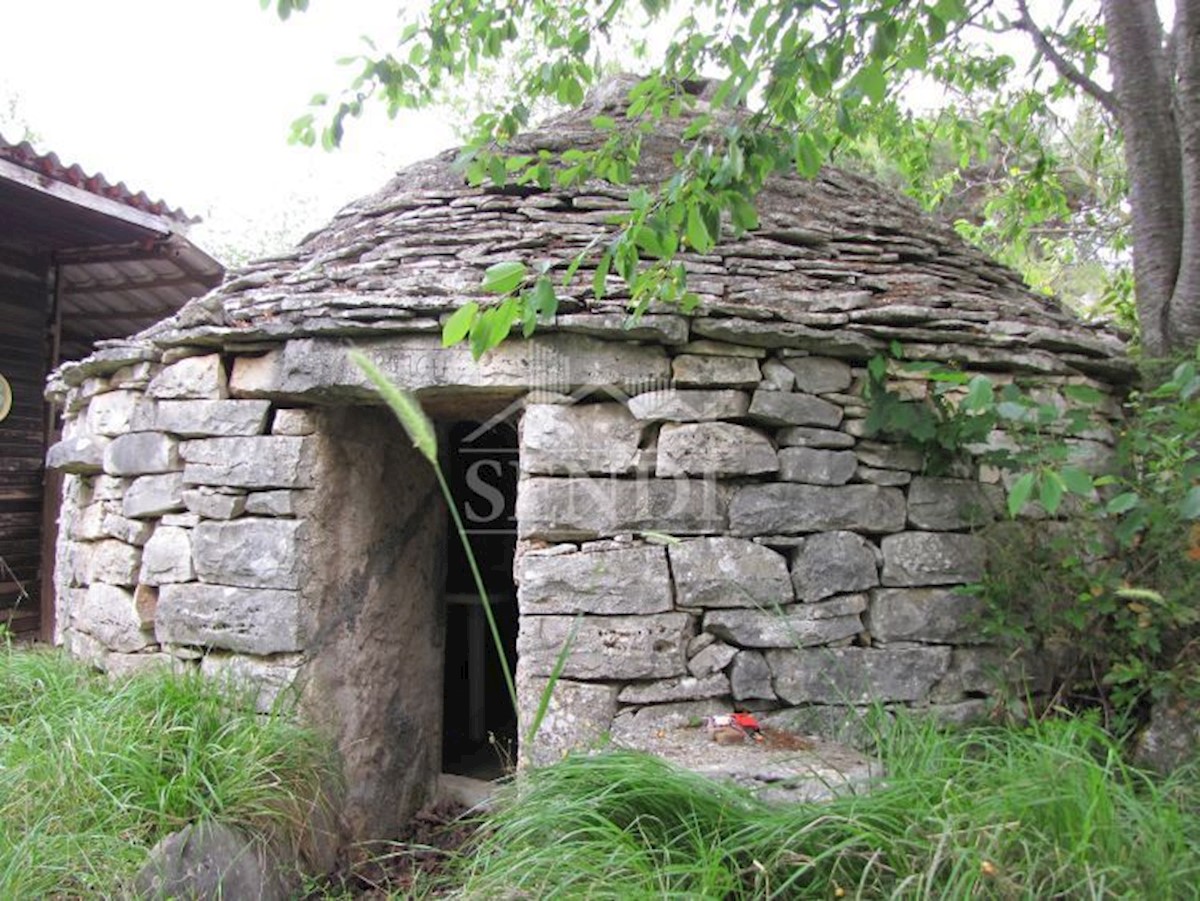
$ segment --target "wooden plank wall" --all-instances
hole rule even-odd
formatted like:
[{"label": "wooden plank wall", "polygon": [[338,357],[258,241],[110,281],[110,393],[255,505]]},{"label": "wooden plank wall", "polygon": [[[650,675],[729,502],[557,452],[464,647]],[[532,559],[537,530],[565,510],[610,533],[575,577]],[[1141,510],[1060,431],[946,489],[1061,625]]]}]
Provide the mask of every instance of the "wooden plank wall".
[{"label": "wooden plank wall", "polygon": [[[42,545],[43,471],[45,431],[43,389],[46,375],[47,345],[47,297],[45,272],[25,274],[6,265],[0,271],[0,369],[13,389],[13,406],[7,418],[0,423],[0,554],[12,572],[0,565],[0,623],[7,623],[14,631],[25,632],[38,629]],[[20,585],[29,596],[23,600]]]}]

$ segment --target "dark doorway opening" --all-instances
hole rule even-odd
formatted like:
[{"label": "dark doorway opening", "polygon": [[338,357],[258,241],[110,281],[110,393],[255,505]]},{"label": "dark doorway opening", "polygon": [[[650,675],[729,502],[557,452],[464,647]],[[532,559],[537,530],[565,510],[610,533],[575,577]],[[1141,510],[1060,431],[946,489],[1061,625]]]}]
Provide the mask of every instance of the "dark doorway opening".
[{"label": "dark doorway opening", "polygon": [[[515,764],[517,751],[517,719],[506,688],[499,656],[461,542],[450,523],[447,537],[446,620],[442,753],[442,772],[493,780]],[[487,423],[460,420],[448,429],[446,471],[455,503],[470,538],[491,603],[510,670],[515,673],[518,617],[513,571],[516,534],[515,508],[518,467],[517,429],[511,422]]]}]

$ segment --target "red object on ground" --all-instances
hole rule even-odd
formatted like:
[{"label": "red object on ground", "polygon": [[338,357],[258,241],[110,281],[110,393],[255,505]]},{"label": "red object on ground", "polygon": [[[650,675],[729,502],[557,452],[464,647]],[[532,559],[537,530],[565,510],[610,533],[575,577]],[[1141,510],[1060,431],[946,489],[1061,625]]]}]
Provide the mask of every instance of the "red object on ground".
[{"label": "red object on ground", "polygon": [[732,714],[732,720],[735,725],[748,732],[757,732],[761,731],[761,726],[752,714],[743,712],[736,712]]}]

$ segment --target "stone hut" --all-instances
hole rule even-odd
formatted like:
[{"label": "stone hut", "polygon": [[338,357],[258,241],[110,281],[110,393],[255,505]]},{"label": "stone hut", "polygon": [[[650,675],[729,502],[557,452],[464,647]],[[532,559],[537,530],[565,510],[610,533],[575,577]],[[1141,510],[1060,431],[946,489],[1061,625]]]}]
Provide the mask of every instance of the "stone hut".
[{"label": "stone hut", "polygon": [[[440,428],[442,459],[477,547],[516,674],[524,729],[565,642],[572,642],[545,721],[523,758],[549,760],[571,747],[626,738],[736,705],[782,720],[835,724],[863,704],[927,707],[956,719],[984,710],[1003,657],[982,643],[976,602],[954,589],[981,577],[985,553],[973,527],[995,515],[1003,474],[964,458],[951,475],[931,475],[913,448],[867,435],[866,364],[898,343],[909,361],[934,361],[1060,397],[1064,385],[1087,385],[1114,396],[1131,375],[1118,342],[1078,321],[899,196],[859,176],[828,168],[813,180],[780,176],[759,197],[760,228],[683,259],[700,302],[693,315],[658,308],[630,323],[617,277],[597,303],[586,268],[563,298],[556,320],[473,361],[465,346],[442,347],[441,322],[479,291],[486,267],[513,258],[559,266],[604,235],[629,189],[599,182],[572,189],[468,187],[449,153],[404,170],[379,192],[350,205],[291,253],[257,261],[161,323],[56,372],[49,391],[64,405],[66,442],[88,436],[102,455],[56,456],[66,473],[57,566],[58,640],[112,674],[164,664],[251,684],[263,707],[290,698],[337,739],[347,776],[346,830],[357,838],[391,833],[432,793],[440,771],[474,763],[517,730],[433,473],[346,355],[355,346],[420,399]],[[597,144],[589,118],[615,105],[600,94],[586,107],[517,140],[518,153]],[[645,136],[635,182],[661,179],[677,143],[667,128]],[[1099,464],[1108,454],[1116,403],[1099,410],[1088,439],[1072,439],[1077,458]],[[920,399],[929,383],[894,366],[892,389]]]}]

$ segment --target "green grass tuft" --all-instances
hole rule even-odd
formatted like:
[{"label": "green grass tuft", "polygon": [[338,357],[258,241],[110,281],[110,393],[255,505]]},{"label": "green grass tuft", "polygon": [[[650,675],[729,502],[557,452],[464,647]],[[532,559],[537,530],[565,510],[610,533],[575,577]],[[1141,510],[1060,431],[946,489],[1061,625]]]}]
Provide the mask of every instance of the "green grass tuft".
[{"label": "green grass tuft", "polygon": [[306,821],[332,781],[331,754],[321,739],[286,716],[256,716],[251,705],[205,679],[158,673],[113,682],[56,651],[0,648],[0,897],[112,896],[143,863],[147,849],[168,833],[191,821],[213,819],[289,842],[300,842]]}]

